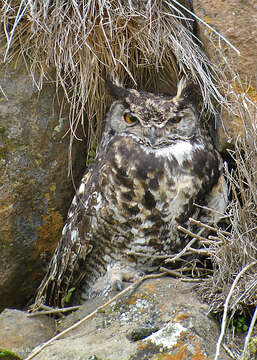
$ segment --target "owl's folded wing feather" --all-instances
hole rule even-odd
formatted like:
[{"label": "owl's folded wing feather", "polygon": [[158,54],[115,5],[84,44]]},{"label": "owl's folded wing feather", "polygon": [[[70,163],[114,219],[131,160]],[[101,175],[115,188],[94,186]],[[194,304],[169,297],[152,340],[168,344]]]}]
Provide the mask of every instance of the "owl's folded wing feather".
[{"label": "owl's folded wing feather", "polygon": [[86,256],[90,251],[89,239],[85,235],[85,227],[90,228],[90,224],[92,216],[89,211],[92,207],[95,197],[95,190],[94,168],[90,167],[85,174],[70,207],[67,220],[62,232],[62,235],[57,247],[48,267],[47,273],[42,281],[38,290],[33,308],[38,309],[40,305],[46,303],[55,306],[65,306],[65,298],[69,292],[71,284],[74,286],[74,282],[79,282],[79,261],[85,260]]}]

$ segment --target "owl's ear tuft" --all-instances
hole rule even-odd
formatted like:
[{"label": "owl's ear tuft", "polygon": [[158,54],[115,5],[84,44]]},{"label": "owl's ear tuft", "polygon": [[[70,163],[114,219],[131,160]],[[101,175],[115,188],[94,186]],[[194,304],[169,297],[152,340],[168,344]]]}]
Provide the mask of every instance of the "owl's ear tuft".
[{"label": "owl's ear tuft", "polygon": [[194,102],[194,101],[196,97],[196,87],[194,84],[184,77],[182,77],[179,82],[177,88],[177,92],[176,96],[172,99],[173,102],[180,105],[180,106],[184,106],[182,105],[189,102]]},{"label": "owl's ear tuft", "polygon": [[182,77],[179,82],[177,88],[177,93],[175,98],[176,98],[180,99],[179,98],[183,97],[184,94],[186,89],[187,89],[188,83],[186,78],[184,77]]},{"label": "owl's ear tuft", "polygon": [[129,92],[127,89],[123,88],[119,81],[117,79],[113,80],[109,77],[106,76],[105,78],[105,82],[108,89],[110,93],[110,95],[117,99],[122,99],[126,98],[129,94]]},{"label": "owl's ear tuft", "polygon": [[189,84],[186,78],[184,77],[182,77],[179,81],[179,82],[177,86],[177,93],[173,100],[174,103],[178,103],[184,100],[187,96]]}]

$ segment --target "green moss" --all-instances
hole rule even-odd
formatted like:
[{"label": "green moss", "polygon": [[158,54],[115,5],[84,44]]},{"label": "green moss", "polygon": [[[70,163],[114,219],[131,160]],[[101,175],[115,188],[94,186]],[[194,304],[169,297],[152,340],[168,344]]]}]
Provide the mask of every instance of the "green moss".
[{"label": "green moss", "polygon": [[0,347],[0,360],[22,360],[22,358],[21,358],[17,355],[11,351],[5,349],[1,349]]},{"label": "green moss", "polygon": [[57,133],[61,132],[61,131],[65,125],[66,121],[67,123],[67,118],[63,117],[65,118],[59,118],[59,122],[57,126],[55,126],[54,131],[58,132]]},{"label": "green moss", "polygon": [[90,150],[88,152],[88,159],[87,163],[88,167],[92,162],[93,164],[94,158],[95,160],[97,145],[98,145],[96,141],[94,141],[91,146]]},{"label": "green moss", "polygon": [[13,140],[11,140],[6,136],[5,132],[5,128],[1,126],[0,127],[0,138],[3,145],[1,146],[0,151],[0,159],[3,158],[5,158],[7,156],[8,152],[12,151],[14,148]]},{"label": "green moss", "polygon": [[228,322],[229,327],[232,331],[236,331],[238,333],[246,332],[248,329],[247,319],[243,316],[241,315],[237,315],[235,314],[231,320],[230,318],[229,324]]}]

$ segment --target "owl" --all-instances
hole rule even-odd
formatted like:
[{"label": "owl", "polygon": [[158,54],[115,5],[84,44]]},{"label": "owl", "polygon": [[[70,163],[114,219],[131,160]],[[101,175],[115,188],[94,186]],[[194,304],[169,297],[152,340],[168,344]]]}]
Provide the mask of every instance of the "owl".
[{"label": "owl", "polygon": [[107,84],[111,94],[115,99],[105,119],[105,128],[94,163],[86,170],[70,207],[61,238],[51,261],[46,275],[39,288],[35,304],[43,303],[53,306],[65,306],[65,298],[71,289],[79,292],[83,300],[107,292],[114,288],[121,289],[123,282],[135,278],[141,273],[148,273],[157,269],[160,264],[160,259],[166,255],[172,254],[185,246],[185,240],[177,229],[178,225],[187,225],[189,217],[194,216],[206,222],[217,222],[224,212],[227,200],[227,192],[222,170],[223,163],[208,134],[200,122],[200,118],[190,98],[190,88],[184,78],[179,81],[176,96],[158,95],[133,89],[127,89],[108,80]]}]

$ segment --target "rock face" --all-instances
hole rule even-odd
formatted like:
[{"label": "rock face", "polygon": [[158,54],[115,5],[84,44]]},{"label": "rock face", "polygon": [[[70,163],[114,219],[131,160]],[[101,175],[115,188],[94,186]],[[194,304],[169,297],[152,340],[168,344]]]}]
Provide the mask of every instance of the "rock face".
[{"label": "rock face", "polygon": [[[253,105],[249,110],[253,112],[252,119],[256,116],[257,96],[257,60],[256,62],[257,46],[256,38],[257,36],[257,4],[255,0],[242,1],[240,0],[232,0],[228,1],[220,0],[215,1],[209,0],[193,0],[194,12],[199,17],[211,26],[221,34],[228,40],[240,51],[240,56],[233,50],[229,50],[229,63],[234,72],[240,76],[237,81],[232,74],[231,83],[236,94],[248,97]],[[218,62],[222,68],[223,65],[216,56],[215,46],[219,47],[221,45],[227,57],[228,54],[228,46],[223,40],[214,42],[215,47],[210,43],[209,39],[211,32],[206,26],[199,24],[199,36],[204,45],[206,51],[211,60],[216,63]],[[243,125],[240,117],[230,114],[223,114],[223,121],[229,136],[235,138],[242,133]],[[223,132],[221,127],[221,143],[225,144],[228,136]]]},{"label": "rock face", "polygon": [[[79,360],[91,359],[98,360],[172,360],[207,360],[214,358],[216,344],[219,334],[219,328],[214,320],[206,316],[207,306],[199,302],[193,290],[192,284],[182,282],[166,277],[147,281],[132,293],[123,297],[107,307],[92,318],[65,335],[65,338],[57,340],[47,347],[34,357],[35,360],[68,360],[72,359]],[[102,298],[98,298],[84,304],[82,309],[70,315],[59,324],[59,330],[62,330],[92,311],[106,300]],[[223,360],[230,359],[222,350],[220,355]]]},{"label": "rock face", "polygon": [[[72,182],[68,175],[68,157],[69,135],[63,138],[69,126],[67,113],[63,113],[60,118],[60,106],[57,102],[55,85],[46,84],[39,93],[26,69],[25,64],[14,64],[5,68],[2,64],[0,70],[0,217],[0,311],[5,307],[16,307],[23,306],[36,289],[42,276],[43,265],[48,261],[57,244],[66,214],[67,209],[74,193]],[[73,157],[78,169],[84,168],[84,146],[77,142],[73,148]],[[78,177],[78,170],[74,170],[74,179]]]},{"label": "rock face", "polygon": [[[257,29],[256,25],[257,21],[257,5],[255,0],[242,1],[240,0],[229,0],[231,1],[217,0],[214,2],[211,0],[194,0],[194,11],[199,17],[217,30],[218,32],[224,36],[240,51],[240,55],[233,51],[231,53],[233,61],[232,65],[235,71],[239,73],[243,80],[251,81],[252,86],[257,87],[257,64],[256,60],[257,46],[256,40],[257,34]],[[206,45],[207,51],[214,60],[214,55],[213,48],[209,47],[206,34],[211,32],[204,25],[200,25],[201,32],[200,36]],[[228,46],[222,41],[221,42],[224,46],[224,48]]]},{"label": "rock face", "polygon": [[0,315],[0,348],[6,349],[10,350],[23,358],[35,347],[40,343],[43,342],[53,336],[55,329],[55,321],[52,319],[45,316],[41,316],[33,318],[29,318],[25,312],[17,310],[11,309],[5,309]]}]

